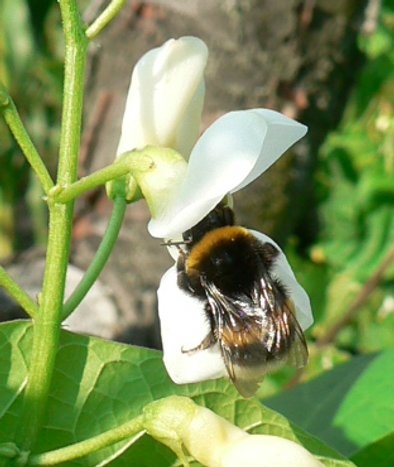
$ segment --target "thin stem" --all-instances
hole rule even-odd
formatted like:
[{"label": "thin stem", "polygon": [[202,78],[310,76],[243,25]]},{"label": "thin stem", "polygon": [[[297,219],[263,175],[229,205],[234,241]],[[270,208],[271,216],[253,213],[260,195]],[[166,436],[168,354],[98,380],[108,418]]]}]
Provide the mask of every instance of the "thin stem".
[{"label": "thin stem", "polygon": [[113,211],[108,226],[93,260],[90,265],[84,276],[64,305],[62,316],[62,320],[66,319],[79,304],[83,299],[99,276],[103,269],[112,251],[118,237],[123,220],[127,204],[124,198],[118,197],[115,198]]},{"label": "thin stem", "polygon": [[87,28],[86,32],[86,36],[89,40],[93,40],[108,24],[120,11],[124,5],[126,0],[112,0],[111,2],[92,24]]},{"label": "thin stem", "polygon": [[130,157],[120,159],[112,164],[101,169],[65,187],[54,187],[52,191],[49,195],[52,196],[54,201],[58,203],[66,203],[80,196],[84,193],[100,186],[111,180],[118,178],[131,172],[136,169],[141,170],[145,170],[149,169],[152,163],[152,159],[148,156],[143,157],[143,151],[137,151],[130,153]]},{"label": "thin stem", "polygon": [[0,286],[4,288],[8,293],[26,312],[30,317],[34,318],[38,314],[39,310],[37,304],[32,299],[14,280],[6,271],[3,267],[0,266]]},{"label": "thin stem", "polygon": [[5,121],[13,135],[24,155],[37,176],[42,186],[45,193],[47,193],[54,185],[53,181],[40,155],[34,145],[21,120],[17,110],[13,101],[4,88],[0,86],[0,107]]},{"label": "thin stem", "polygon": [[351,322],[361,307],[362,307],[373,292],[379,285],[386,270],[394,261],[394,246],[388,252],[376,270],[364,285],[344,315],[335,323],[317,340],[316,345],[319,346],[323,346],[329,344],[335,339],[337,335],[345,326]]},{"label": "thin stem", "polygon": [[[43,420],[53,373],[60,332],[61,314],[70,244],[73,209],[73,202],[66,205],[54,203],[49,201],[49,223],[47,256],[39,314],[35,318],[32,351],[27,384],[24,396],[24,408],[21,421],[21,428],[18,433],[19,441],[22,451],[29,451],[36,441]],[[67,185],[76,181],[80,135],[85,63],[87,42],[75,0],[60,0],[59,2],[63,23],[66,44],[65,51],[65,67],[62,124],[59,153],[59,159],[57,183],[61,185]]]},{"label": "thin stem", "polygon": [[89,439],[82,441],[66,447],[40,454],[34,455],[29,458],[29,465],[42,465],[49,466],[71,461],[87,455],[126,439],[134,437],[133,442],[145,433],[143,422],[143,416],[141,415],[136,418],[119,426],[112,430],[107,431]]}]

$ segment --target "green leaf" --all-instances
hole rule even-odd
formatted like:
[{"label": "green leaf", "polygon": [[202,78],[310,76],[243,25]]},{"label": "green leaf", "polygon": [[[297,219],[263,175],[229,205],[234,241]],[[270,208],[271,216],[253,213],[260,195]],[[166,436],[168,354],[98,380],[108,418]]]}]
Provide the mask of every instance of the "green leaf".
[{"label": "green leaf", "polygon": [[353,358],[351,361],[328,372],[308,383],[301,385],[294,389],[265,401],[268,406],[282,413],[299,426],[333,446],[344,455],[351,455],[367,445],[392,432],[393,426],[394,396],[393,385],[394,363],[394,348],[378,354]]},{"label": "green leaf", "polygon": [[[0,398],[0,420],[9,411],[24,388],[27,369],[25,356],[28,352],[28,347],[31,341],[26,342],[26,325],[18,325],[16,321],[14,326],[2,325],[0,327]],[[0,441],[7,439],[10,433],[5,424],[0,423]]]},{"label": "green leaf", "polygon": [[367,446],[363,449],[355,454],[352,459],[358,467],[369,467],[373,465],[381,467],[390,467],[394,465],[394,452],[393,448],[394,444],[394,432],[393,432],[375,442]]},{"label": "green leaf", "polygon": [[[97,435],[139,415],[146,404],[154,400],[175,394],[188,396],[251,433],[275,434],[299,442],[316,455],[328,466],[348,466],[354,465],[316,439],[290,423],[282,416],[263,406],[256,399],[246,400],[240,397],[230,382],[224,379],[189,385],[174,385],[169,379],[163,366],[161,352],[124,345],[62,331],[55,372],[45,422],[33,452],[38,453],[62,447]],[[29,362],[32,328],[31,323],[20,321],[0,325],[0,396],[0,412],[3,416],[0,425],[0,443],[12,441],[18,428],[18,423],[21,412],[21,399],[19,395],[25,384],[26,369]],[[121,466],[172,466],[176,461],[175,455],[164,446],[145,435],[132,445],[124,441],[78,460],[62,464],[69,466],[98,466],[102,465]]]}]

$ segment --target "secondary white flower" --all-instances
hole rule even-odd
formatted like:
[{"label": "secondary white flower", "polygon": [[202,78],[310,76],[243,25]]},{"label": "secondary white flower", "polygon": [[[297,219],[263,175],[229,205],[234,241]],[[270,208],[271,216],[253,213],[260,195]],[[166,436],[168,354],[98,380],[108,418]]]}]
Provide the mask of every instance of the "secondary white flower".
[{"label": "secondary white flower", "polygon": [[186,461],[184,447],[198,461],[204,465],[211,467],[289,467],[322,467],[321,463],[308,451],[300,445],[287,439],[269,435],[250,434],[204,407],[199,406],[190,399],[178,396],[171,396],[167,398],[155,401],[144,408],[144,425],[148,433],[175,451],[181,461]]},{"label": "secondary white flower", "polygon": [[204,465],[214,467],[322,467],[321,463],[308,451],[300,445],[287,439],[271,435],[259,435],[249,434],[208,409],[199,406],[183,433],[183,441],[189,452]]}]

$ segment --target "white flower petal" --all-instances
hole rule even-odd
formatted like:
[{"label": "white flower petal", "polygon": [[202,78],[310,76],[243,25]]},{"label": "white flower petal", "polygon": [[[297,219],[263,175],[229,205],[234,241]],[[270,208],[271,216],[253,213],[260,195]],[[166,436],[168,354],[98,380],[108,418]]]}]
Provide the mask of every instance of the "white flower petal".
[{"label": "white flower petal", "polygon": [[175,202],[169,205],[161,217],[152,219],[147,228],[154,237],[171,238],[183,232],[197,223],[227,194],[236,191],[251,182],[278,159],[281,154],[305,134],[306,130],[305,126],[286,117],[277,112],[263,109],[254,109],[227,113],[210,126],[198,141],[192,151],[185,180],[178,194],[173,198]]},{"label": "white flower petal", "polygon": [[251,233],[258,239],[263,242],[267,242],[272,244],[279,250],[279,254],[275,260],[272,272],[281,282],[285,287],[294,303],[296,312],[296,317],[302,329],[305,330],[313,324],[313,316],[310,301],[308,295],[301,285],[298,282],[285,255],[278,245],[268,236],[258,231],[250,230]]},{"label": "white flower petal", "polygon": [[249,184],[257,178],[273,164],[279,159],[281,155],[307,133],[307,127],[297,121],[293,120],[278,112],[267,109],[255,109],[254,111],[262,118],[266,121],[268,127],[259,156],[254,167],[247,178],[239,185],[233,189],[233,192],[237,191]]},{"label": "white flower petal", "polygon": [[[134,69],[128,94],[122,126],[122,130],[117,155],[136,148],[142,148],[147,145],[155,145],[173,148],[179,150],[192,147],[198,135],[202,107],[204,94],[203,89],[203,74],[206,64],[208,53],[207,47],[203,41],[194,37],[183,37],[177,40],[171,39],[159,48],[152,49],[141,58]],[[188,120],[189,124],[185,127],[184,120]]]},{"label": "white flower petal", "polygon": [[171,378],[176,384],[192,383],[227,375],[218,345],[206,350],[186,353],[181,350],[192,349],[199,345],[210,331],[209,324],[205,316],[203,303],[180,289],[177,284],[177,274],[176,267],[172,266],[163,276],[158,291],[159,314],[164,358],[164,363]]},{"label": "white flower petal", "polygon": [[204,81],[201,81],[194,95],[192,96],[188,105],[185,109],[181,119],[178,125],[174,147],[184,158],[188,159],[192,149],[200,134],[201,117],[203,108],[205,92],[205,85]]}]

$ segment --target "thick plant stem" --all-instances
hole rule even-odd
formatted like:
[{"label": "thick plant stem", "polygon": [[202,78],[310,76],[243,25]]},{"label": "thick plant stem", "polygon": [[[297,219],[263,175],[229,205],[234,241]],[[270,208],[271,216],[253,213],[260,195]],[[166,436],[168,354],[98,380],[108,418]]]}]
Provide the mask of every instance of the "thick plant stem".
[{"label": "thick plant stem", "polygon": [[[64,205],[49,202],[49,224],[47,258],[40,304],[40,313],[34,318],[34,332],[31,359],[28,375],[28,381],[24,398],[24,407],[19,434],[19,443],[23,451],[29,451],[37,439],[43,420],[53,373],[60,331],[61,314],[70,243],[73,208],[73,202]],[[75,181],[77,174],[77,167],[80,138],[84,76],[87,42],[75,0],[59,0],[66,42],[64,90],[62,122],[57,183],[61,185],[68,185]]]},{"label": "thick plant stem", "polygon": [[62,320],[66,319],[84,298],[102,271],[112,251],[118,237],[123,220],[127,204],[125,198],[117,197],[114,202],[114,208],[107,228],[103,238],[94,258],[84,276],[72,294],[65,303],[62,314]]},{"label": "thick plant stem", "polygon": [[[29,450],[36,440],[40,429],[49,392],[58,344],[60,328],[60,313],[62,305],[66,269],[62,265],[67,262],[68,252],[69,226],[67,222],[70,218],[71,210],[69,206],[61,205],[55,205],[50,210],[50,217],[47,256],[47,261],[44,278],[44,284],[40,302],[40,309],[34,319],[34,329],[31,361],[28,373],[28,381],[24,397],[24,410],[21,421],[20,444],[22,450]],[[64,247],[59,250],[59,246]]]}]

